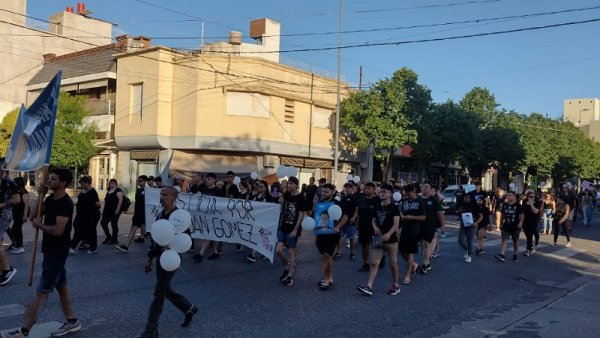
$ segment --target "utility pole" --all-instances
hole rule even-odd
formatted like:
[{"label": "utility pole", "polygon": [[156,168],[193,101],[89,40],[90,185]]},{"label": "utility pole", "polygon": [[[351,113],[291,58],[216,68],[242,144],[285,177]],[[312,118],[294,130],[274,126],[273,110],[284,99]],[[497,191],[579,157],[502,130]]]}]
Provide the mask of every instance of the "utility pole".
[{"label": "utility pole", "polygon": [[359,81],[358,90],[361,91],[362,91],[362,83],[363,73],[363,69],[362,65],[360,65],[359,70]]},{"label": "utility pole", "polygon": [[337,183],[337,177],[339,161],[339,127],[340,105],[341,78],[341,66],[342,44],[342,29],[343,7],[343,0],[340,0],[339,20],[338,47],[337,87],[336,98],[336,105],[335,128],[335,132],[334,139],[335,137],[334,159],[333,182],[335,186]]}]

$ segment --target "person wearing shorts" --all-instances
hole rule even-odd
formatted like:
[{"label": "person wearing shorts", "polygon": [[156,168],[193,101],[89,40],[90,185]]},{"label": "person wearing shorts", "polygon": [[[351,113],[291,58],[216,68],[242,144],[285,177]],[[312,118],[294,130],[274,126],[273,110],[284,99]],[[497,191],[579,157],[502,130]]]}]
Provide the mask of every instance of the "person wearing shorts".
[{"label": "person wearing shorts", "polygon": [[350,182],[344,183],[344,192],[340,199],[340,206],[343,210],[343,214],[347,215],[348,221],[341,229],[340,240],[338,241],[337,252],[334,257],[334,259],[338,259],[343,256],[344,238],[349,242],[350,250],[349,259],[354,261],[355,257],[354,252],[356,244],[356,237],[357,229],[356,225],[357,213],[357,203],[356,199],[357,195],[355,193],[356,188],[354,184]]},{"label": "person wearing shorts", "polygon": [[392,275],[392,284],[388,292],[389,295],[397,295],[400,291],[400,287],[398,283],[398,276],[399,274],[397,260],[398,245],[397,232],[399,228],[400,218],[400,213],[397,205],[391,202],[391,198],[393,191],[393,186],[386,184],[382,184],[379,193],[381,201],[380,205],[376,207],[372,223],[374,236],[371,245],[371,255],[370,272],[368,280],[366,284],[357,286],[357,290],[369,296],[373,295],[372,288],[379,269],[379,263],[383,256],[387,254]]},{"label": "person wearing shorts", "polygon": [[[64,189],[73,181],[73,174],[68,169],[53,169],[50,174],[48,181],[48,188],[54,191],[44,200],[44,216],[36,218],[32,221],[33,226],[43,232],[42,247],[43,258],[41,278],[37,287],[36,298],[28,306],[25,312],[25,322],[22,328],[6,334],[2,337],[23,337],[27,336],[35,323],[41,306],[47,303],[48,296],[55,288],[58,292],[62,310],[67,321],[59,328],[51,333],[52,336],[60,336],[73,332],[79,331],[81,327],[79,320],[75,317],[72,307],[67,280],[67,273],[65,268],[66,260],[69,255],[70,239],[74,206],[73,202]],[[47,190],[43,187],[38,195],[44,196]]]},{"label": "person wearing shorts", "polygon": [[495,256],[498,261],[503,262],[505,261],[505,252],[508,239],[512,239],[513,245],[513,261],[518,262],[519,240],[520,232],[522,228],[524,219],[523,207],[518,203],[515,192],[509,190],[506,194],[506,201],[502,208],[501,219],[501,234],[502,238],[501,243],[500,253]]},{"label": "person wearing shorts", "polygon": [[364,185],[364,193],[357,198],[357,218],[356,222],[358,230],[358,240],[361,250],[362,265],[359,271],[365,272],[370,271],[369,261],[370,247],[373,234],[372,220],[375,207],[380,204],[380,199],[376,196],[375,191],[376,188],[374,183],[369,182]]},{"label": "person wearing shorts", "polygon": [[[294,282],[293,275],[295,268],[297,252],[297,239],[301,230],[300,225],[303,219],[305,210],[305,199],[298,188],[299,180],[293,176],[288,179],[287,190],[280,197],[282,209],[279,227],[277,237],[276,253],[284,266],[284,270],[279,279],[285,286],[292,286]],[[284,252],[284,247],[287,247],[291,256],[289,258]]]},{"label": "person wearing shorts", "polygon": [[[340,230],[347,224],[348,216],[343,211],[344,209],[340,207],[338,202],[334,198],[335,187],[331,184],[327,183],[323,185],[321,192],[321,199],[314,205],[313,212],[317,222],[314,231],[316,238],[316,245],[321,257],[321,268],[323,275],[323,279],[318,282],[318,285],[321,290],[328,290],[333,284],[333,259],[335,251],[340,239]],[[334,206],[338,206],[342,212],[341,218],[337,220],[329,215],[329,209]]]},{"label": "person wearing shorts", "polygon": [[408,184],[403,188],[405,198],[400,204],[400,210],[401,228],[398,249],[407,264],[405,275],[401,284],[408,285],[419,269],[419,265],[414,260],[414,254],[418,254],[418,244],[420,240],[420,229],[421,223],[426,219],[424,203],[422,199],[418,198],[416,190],[416,186],[412,184]]},{"label": "person wearing shorts", "polygon": [[436,242],[436,223],[439,223],[440,228],[445,228],[445,222],[443,213],[443,209],[436,194],[435,195],[431,184],[428,182],[424,182],[421,186],[422,195],[421,198],[424,202],[426,220],[422,222],[420,232],[420,237],[423,242],[423,259],[420,268],[420,273],[427,274],[431,269],[430,261]]}]

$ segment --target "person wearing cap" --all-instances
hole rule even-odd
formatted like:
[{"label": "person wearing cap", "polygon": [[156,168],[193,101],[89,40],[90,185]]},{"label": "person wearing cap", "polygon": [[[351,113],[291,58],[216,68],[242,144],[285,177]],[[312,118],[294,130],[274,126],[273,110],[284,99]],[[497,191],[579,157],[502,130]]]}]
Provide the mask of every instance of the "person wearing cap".
[{"label": "person wearing cap", "polygon": [[3,245],[4,237],[3,237],[12,221],[12,206],[19,203],[20,199],[17,186],[10,178],[3,169],[4,163],[4,158],[0,158],[0,267],[1,271],[0,280],[0,285],[6,285],[14,276],[17,271],[18,270],[10,265],[7,259]]},{"label": "person wearing cap", "polygon": [[[297,178],[293,176],[288,179],[287,190],[280,197],[280,202],[282,206],[280,221],[278,229],[277,238],[276,253],[284,266],[284,270],[279,279],[285,286],[292,286],[294,283],[293,275],[295,271],[297,252],[297,240],[301,230],[300,226],[304,216],[306,203],[304,197],[300,192],[298,188],[299,182]],[[290,255],[289,258],[284,252],[284,246],[288,247]]]},{"label": "person wearing cap", "polygon": [[140,236],[134,242],[140,243],[144,243],[145,227],[145,188],[147,180],[148,179],[146,175],[140,175],[137,179],[136,183],[137,187],[136,189],[135,198],[134,213],[132,219],[132,224],[128,238],[127,242],[126,244],[116,245],[115,248],[125,253],[129,251],[132,241],[134,241],[136,231],[140,228]]}]

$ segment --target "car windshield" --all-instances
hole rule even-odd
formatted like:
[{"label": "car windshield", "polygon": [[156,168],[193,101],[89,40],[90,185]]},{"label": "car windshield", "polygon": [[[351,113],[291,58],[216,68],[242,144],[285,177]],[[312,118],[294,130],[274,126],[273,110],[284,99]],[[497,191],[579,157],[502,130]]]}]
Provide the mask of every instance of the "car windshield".
[{"label": "car windshield", "polygon": [[444,197],[454,197],[455,190],[445,190],[443,193]]}]

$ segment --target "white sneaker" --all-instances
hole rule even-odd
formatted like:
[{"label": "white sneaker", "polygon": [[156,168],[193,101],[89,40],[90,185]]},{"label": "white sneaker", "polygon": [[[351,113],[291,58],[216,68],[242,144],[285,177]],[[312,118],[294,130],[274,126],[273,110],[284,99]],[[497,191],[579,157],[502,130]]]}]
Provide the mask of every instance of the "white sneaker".
[{"label": "white sneaker", "polygon": [[569,248],[567,247],[572,247],[572,243],[571,242],[567,242],[566,247]]},{"label": "white sneaker", "polygon": [[18,247],[20,248],[14,248],[10,250],[10,253],[13,254],[20,254],[25,252],[25,249],[22,247]]},{"label": "white sneaker", "polygon": [[469,257],[468,252],[465,252],[463,257],[465,258],[465,259]]},{"label": "white sneaker", "polygon": [[69,255],[75,255],[75,250],[71,248],[69,248]]},{"label": "white sneaker", "polygon": [[465,259],[466,264],[467,263],[471,263],[471,260],[472,262],[471,256],[467,256]]}]

